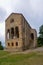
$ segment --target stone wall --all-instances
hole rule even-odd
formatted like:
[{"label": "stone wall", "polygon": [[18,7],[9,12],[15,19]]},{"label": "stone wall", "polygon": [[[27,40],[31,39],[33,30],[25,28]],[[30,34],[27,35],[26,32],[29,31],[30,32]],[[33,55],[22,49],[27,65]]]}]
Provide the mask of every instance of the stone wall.
[{"label": "stone wall", "polygon": [[[5,24],[5,41],[6,49],[10,49],[11,51],[11,49],[15,50],[13,49],[18,50],[22,50],[30,48],[36,47],[37,43],[37,34],[35,29],[32,29],[30,25],[22,14],[14,13],[13,13],[6,19]],[[18,39],[15,35],[15,27],[18,27],[19,31],[19,37]],[[13,26],[14,30],[14,36],[12,40],[11,38],[11,29]],[[8,35],[10,38],[8,40],[7,38],[7,32],[8,28],[10,30],[10,34],[8,34]],[[35,34],[34,35],[34,41],[31,37],[31,33]],[[9,44],[8,45],[8,43],[9,43]],[[13,43],[13,44],[12,45],[12,43]],[[10,36],[9,36],[9,35],[10,35]]]}]

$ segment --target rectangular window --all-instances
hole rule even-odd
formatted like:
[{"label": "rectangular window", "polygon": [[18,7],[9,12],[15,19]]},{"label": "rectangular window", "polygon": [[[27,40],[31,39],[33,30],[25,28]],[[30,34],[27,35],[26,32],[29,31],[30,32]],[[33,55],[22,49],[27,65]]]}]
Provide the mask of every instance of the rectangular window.
[{"label": "rectangular window", "polygon": [[16,42],[16,46],[18,46],[18,42]]},{"label": "rectangular window", "polygon": [[8,43],[8,46],[10,46],[10,43]]}]

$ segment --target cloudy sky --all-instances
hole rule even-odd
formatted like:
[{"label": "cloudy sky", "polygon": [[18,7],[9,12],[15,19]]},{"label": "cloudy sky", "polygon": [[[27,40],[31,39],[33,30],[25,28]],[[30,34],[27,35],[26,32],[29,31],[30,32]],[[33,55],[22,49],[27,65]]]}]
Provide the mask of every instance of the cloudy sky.
[{"label": "cloudy sky", "polygon": [[[0,0],[0,40],[3,42],[5,41],[5,20],[12,12],[17,13],[22,13],[25,17],[31,26],[31,27],[36,29],[37,31],[38,32],[39,32],[39,28],[43,23],[43,0]],[[2,40],[3,40],[4,41],[2,41]]]}]

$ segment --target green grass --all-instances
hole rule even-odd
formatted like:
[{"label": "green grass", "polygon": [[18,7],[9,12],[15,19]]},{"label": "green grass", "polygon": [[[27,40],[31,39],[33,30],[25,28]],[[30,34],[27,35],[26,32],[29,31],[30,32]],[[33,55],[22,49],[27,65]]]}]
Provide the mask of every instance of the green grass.
[{"label": "green grass", "polygon": [[5,58],[0,58],[0,65],[43,65],[43,52],[39,53],[41,52],[30,52],[32,53],[24,54],[13,54],[9,56],[3,57]]},{"label": "green grass", "polygon": [[9,54],[10,53],[2,50],[0,50],[0,57],[4,56],[5,55]]}]

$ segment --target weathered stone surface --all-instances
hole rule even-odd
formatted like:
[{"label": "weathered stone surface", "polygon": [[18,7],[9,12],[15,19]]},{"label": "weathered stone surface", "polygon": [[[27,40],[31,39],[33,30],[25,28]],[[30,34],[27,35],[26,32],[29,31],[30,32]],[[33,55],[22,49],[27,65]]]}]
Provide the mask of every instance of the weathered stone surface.
[{"label": "weathered stone surface", "polygon": [[[17,13],[13,13],[6,19],[5,24],[5,44],[7,49],[13,49],[14,50],[15,49],[22,50],[30,48],[35,48],[37,45],[37,33],[35,29],[32,29],[28,22],[27,22],[25,18],[22,14]],[[15,29],[16,25],[19,29],[19,37],[18,39],[15,35],[13,39],[11,39],[11,28],[13,27],[14,29],[14,35],[15,33]],[[8,40],[7,37],[7,32],[8,28],[10,31],[10,38]],[[31,33],[33,33],[34,37],[34,39],[31,38]],[[11,19],[14,19],[14,22],[11,22]],[[16,43],[16,42],[18,42],[17,46]],[[8,44],[9,42],[9,46]],[[12,44],[13,42],[13,46]]]}]

